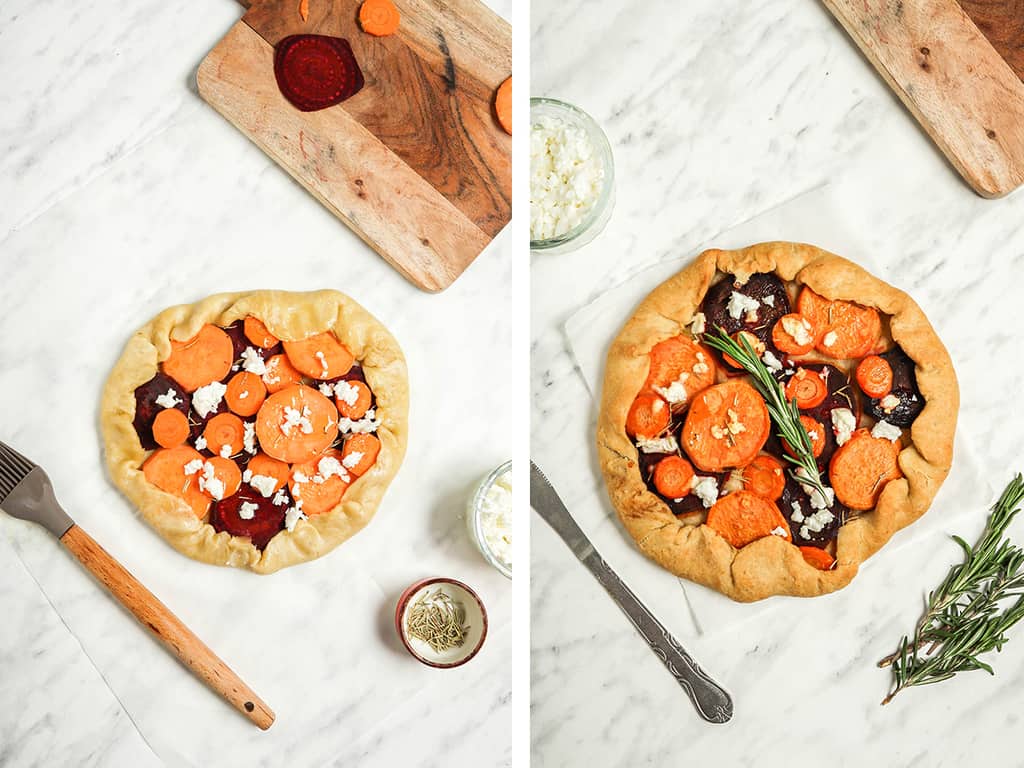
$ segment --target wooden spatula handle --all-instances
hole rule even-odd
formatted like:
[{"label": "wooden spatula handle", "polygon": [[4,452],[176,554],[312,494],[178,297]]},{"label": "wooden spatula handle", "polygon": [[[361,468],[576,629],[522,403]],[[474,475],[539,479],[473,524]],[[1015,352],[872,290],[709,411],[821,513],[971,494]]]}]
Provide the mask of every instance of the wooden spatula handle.
[{"label": "wooden spatula handle", "polygon": [[210,649],[183,624],[174,614],[81,528],[74,524],[61,539],[63,544],[123,605],[188,667],[212,689],[220,694],[238,710],[263,730],[269,729],[275,718],[273,711]]}]

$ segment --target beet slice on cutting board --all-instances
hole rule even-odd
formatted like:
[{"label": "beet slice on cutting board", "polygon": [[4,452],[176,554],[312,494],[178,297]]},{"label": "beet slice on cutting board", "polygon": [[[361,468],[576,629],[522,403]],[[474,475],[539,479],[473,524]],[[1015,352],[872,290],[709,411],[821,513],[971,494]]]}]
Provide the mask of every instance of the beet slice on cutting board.
[{"label": "beet slice on cutting board", "polygon": [[[271,498],[265,498],[257,491],[244,484],[237,493],[225,499],[215,502],[211,508],[209,521],[216,531],[225,531],[234,536],[250,538],[258,549],[263,550],[272,538],[284,528],[285,514],[291,502],[286,505],[274,505]],[[253,504],[256,508],[251,519],[243,519],[240,513],[243,504]]]},{"label": "beet slice on cutting board", "polygon": [[337,104],[356,94],[364,86],[364,78],[348,41],[340,38],[320,35],[303,34],[286,37],[277,44],[275,49],[274,70],[279,88],[283,96],[300,111],[317,111]]}]

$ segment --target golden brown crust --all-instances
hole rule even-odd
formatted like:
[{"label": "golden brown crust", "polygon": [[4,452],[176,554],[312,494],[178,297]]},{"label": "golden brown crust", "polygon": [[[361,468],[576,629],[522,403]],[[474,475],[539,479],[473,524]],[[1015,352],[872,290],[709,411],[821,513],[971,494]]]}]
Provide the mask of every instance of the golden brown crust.
[{"label": "golden brown crust", "polygon": [[[133,335],[107,381],[101,404],[101,423],[108,469],[113,480],[161,536],[182,553],[206,563],[243,567],[265,574],[324,555],[364,527],[372,517],[404,457],[407,438],[408,386],[405,359],[396,341],[383,325],[352,299],[338,291],[301,292],[265,291],[214,295],[195,304],[170,307]],[[348,488],[341,503],[333,511],[298,521],[293,531],[277,534],[262,553],[247,539],[220,532],[196,517],[182,499],[160,490],[148,482],[139,468],[147,456],[133,427],[136,388],[151,379],[171,352],[171,339],[183,341],[193,337],[205,323],[227,326],[251,314],[257,317],[281,340],[297,340],[331,329],[363,365],[366,378],[377,399],[376,414],[382,423],[377,433],[382,446],[374,466]]]},{"label": "golden brown crust", "polygon": [[[732,251],[711,249],[649,293],[609,348],[597,430],[598,455],[610,497],[624,526],[645,554],[676,575],[701,583],[743,603],[775,595],[816,596],[837,590],[850,582],[861,564],[887,542],[894,532],[915,521],[926,511],[950,469],[959,399],[958,386],[950,357],[922,311],[908,295],[878,279],[851,262],[811,245],[771,241]],[[873,307],[890,317],[891,336],[915,362],[918,387],[927,403],[910,428],[910,439],[898,458],[905,477],[887,484],[875,509],[848,522],[839,531],[836,569],[823,572],[806,563],[796,548],[778,537],[766,537],[737,551],[709,527],[678,520],[666,504],[646,487],[640,474],[637,451],[624,430],[626,413],[647,376],[649,351],[656,343],[685,331],[717,273],[732,273],[741,281],[760,272],[774,272],[785,281],[805,284],[825,298],[846,300]]]}]

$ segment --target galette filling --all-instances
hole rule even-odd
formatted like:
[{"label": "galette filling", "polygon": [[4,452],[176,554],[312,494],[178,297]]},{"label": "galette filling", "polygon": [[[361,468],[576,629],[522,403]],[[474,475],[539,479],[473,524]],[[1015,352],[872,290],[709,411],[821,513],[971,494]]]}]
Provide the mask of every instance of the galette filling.
[{"label": "galette filling", "polygon": [[[887,320],[875,309],[847,301],[828,300],[805,286],[785,283],[773,273],[761,273],[741,283],[729,274],[711,286],[685,333],[662,340],[651,349],[648,377],[627,414],[626,429],[638,452],[639,468],[646,485],[685,523],[708,525],[737,549],[764,537],[776,536],[798,547],[807,563],[824,571],[835,567],[838,531],[854,516],[874,509],[887,483],[902,476],[898,458],[905,434],[925,405],[916,380],[914,361],[891,339]],[[822,482],[820,488],[789,458],[796,455],[772,423],[765,402],[737,361],[702,344],[704,335],[719,330],[748,344],[790,400],[796,402],[808,442]]]},{"label": "galette filling", "polygon": [[332,511],[342,500],[348,487],[375,464],[381,445],[376,433],[382,423],[376,413],[376,398],[352,352],[329,331],[298,341],[279,341],[257,317],[250,316],[225,328],[207,324],[189,342],[172,341],[172,351],[152,379],[135,390],[136,409],[133,424],[143,449],[151,452],[141,467],[149,483],[185,500],[196,515],[219,531],[250,539],[260,551],[281,531],[292,531],[300,519]]}]

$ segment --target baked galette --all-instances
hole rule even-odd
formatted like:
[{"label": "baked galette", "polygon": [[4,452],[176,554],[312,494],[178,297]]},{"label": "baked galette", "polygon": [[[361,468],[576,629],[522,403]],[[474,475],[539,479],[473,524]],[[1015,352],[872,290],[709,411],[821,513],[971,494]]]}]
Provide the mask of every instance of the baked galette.
[{"label": "baked galette", "polygon": [[405,453],[407,429],[408,387],[405,360],[395,338],[372,316],[346,295],[333,291],[301,293],[260,291],[213,296],[199,303],[167,309],[133,336],[108,379],[100,413],[110,476],[156,530],[180,552],[201,561],[267,573],[323,555],[360,530],[374,514]]},{"label": "baked galette", "polygon": [[[639,307],[609,348],[597,433],[599,458],[613,506],[642,551],[671,572],[708,586],[738,601],[753,601],[773,595],[816,596],[848,585],[860,565],[897,531],[924,514],[951,467],[959,394],[950,357],[919,307],[907,296],[849,261],[809,245],[775,241],[733,251],[710,250],[654,290]],[[759,370],[760,382],[740,362],[716,350],[727,335]],[[792,415],[785,432],[764,393],[772,386]],[[803,455],[806,469],[792,460]]]}]

